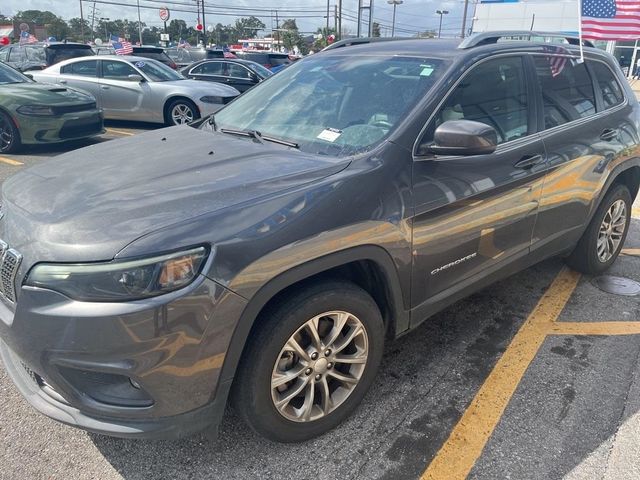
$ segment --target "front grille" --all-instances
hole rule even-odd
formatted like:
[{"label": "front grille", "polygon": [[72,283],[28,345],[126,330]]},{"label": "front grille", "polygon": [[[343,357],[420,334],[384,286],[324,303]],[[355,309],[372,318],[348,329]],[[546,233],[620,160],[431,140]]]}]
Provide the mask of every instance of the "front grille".
[{"label": "front grille", "polygon": [[15,285],[15,278],[22,259],[22,255],[14,249],[8,247],[8,246],[4,241],[0,240],[0,295],[13,304],[16,298]]},{"label": "front grille", "polygon": [[58,115],[87,111],[96,109],[96,102],[82,104],[78,105],[62,106],[56,106],[52,107],[55,114]]},{"label": "front grille", "polygon": [[74,120],[66,122],[60,130],[59,135],[60,139],[71,139],[100,133],[102,131],[103,125],[101,118],[97,116],[95,118],[78,121]]}]

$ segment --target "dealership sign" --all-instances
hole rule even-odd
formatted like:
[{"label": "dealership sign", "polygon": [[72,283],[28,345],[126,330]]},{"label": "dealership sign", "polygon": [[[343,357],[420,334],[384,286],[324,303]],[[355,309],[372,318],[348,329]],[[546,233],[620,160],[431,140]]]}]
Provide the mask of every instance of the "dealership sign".
[{"label": "dealership sign", "polygon": [[170,18],[170,12],[168,8],[164,7],[159,9],[159,15],[161,20],[165,22],[167,22]]}]

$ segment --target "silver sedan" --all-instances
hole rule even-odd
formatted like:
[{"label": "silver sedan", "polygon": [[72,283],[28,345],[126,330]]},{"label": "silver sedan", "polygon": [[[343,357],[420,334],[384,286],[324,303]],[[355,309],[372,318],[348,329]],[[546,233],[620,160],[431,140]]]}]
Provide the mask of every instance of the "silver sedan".
[{"label": "silver sedan", "polygon": [[101,56],[76,58],[61,62],[41,71],[28,72],[36,81],[64,85],[84,90],[95,97],[98,105],[103,109],[105,118],[112,119],[144,121],[172,125],[188,123],[200,117],[214,113],[240,94],[235,88],[225,85],[185,79],[182,75],[157,61],[142,57],[128,56]]}]

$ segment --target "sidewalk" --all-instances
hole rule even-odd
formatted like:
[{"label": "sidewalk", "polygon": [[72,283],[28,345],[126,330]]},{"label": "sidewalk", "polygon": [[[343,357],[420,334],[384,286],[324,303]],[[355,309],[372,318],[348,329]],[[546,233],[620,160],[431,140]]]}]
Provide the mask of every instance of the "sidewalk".
[{"label": "sidewalk", "polygon": [[630,84],[635,93],[637,98],[640,99],[640,79],[633,79],[629,80],[629,84]]}]

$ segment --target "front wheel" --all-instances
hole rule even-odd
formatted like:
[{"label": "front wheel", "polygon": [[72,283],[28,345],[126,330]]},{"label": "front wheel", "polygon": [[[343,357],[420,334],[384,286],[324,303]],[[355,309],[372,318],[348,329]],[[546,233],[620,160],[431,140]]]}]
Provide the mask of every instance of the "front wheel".
[{"label": "front wheel", "polygon": [[0,153],[11,153],[16,151],[21,147],[21,142],[19,132],[11,117],[0,110]]},{"label": "front wheel", "polygon": [[283,442],[299,442],[318,436],[335,427],[351,413],[361,401],[373,381],[381,360],[384,340],[384,324],[376,303],[367,292],[350,283],[330,282],[308,288],[292,296],[262,317],[263,323],[252,337],[237,377],[234,389],[234,403],[245,420],[255,431],[272,440]]},{"label": "front wheel", "polygon": [[195,104],[189,100],[185,99],[177,99],[170,103],[170,104],[167,108],[165,119],[167,125],[171,126],[188,124],[201,117]]},{"label": "front wheel", "polygon": [[576,247],[567,259],[567,263],[576,270],[584,273],[597,275],[603,272],[613,264],[621,250],[627,235],[630,223],[632,199],[628,188],[624,185],[618,183],[606,195]]}]

